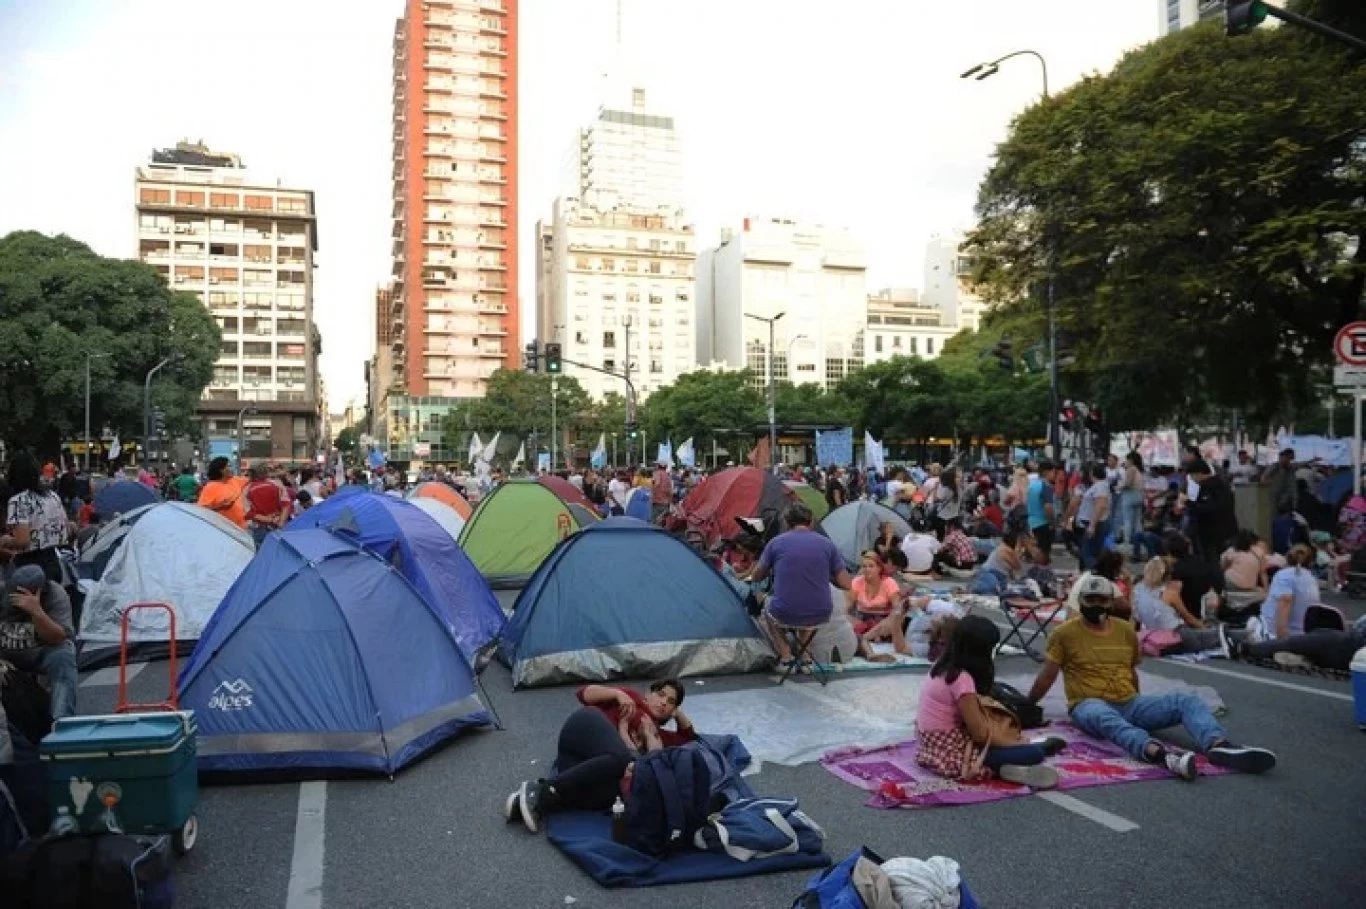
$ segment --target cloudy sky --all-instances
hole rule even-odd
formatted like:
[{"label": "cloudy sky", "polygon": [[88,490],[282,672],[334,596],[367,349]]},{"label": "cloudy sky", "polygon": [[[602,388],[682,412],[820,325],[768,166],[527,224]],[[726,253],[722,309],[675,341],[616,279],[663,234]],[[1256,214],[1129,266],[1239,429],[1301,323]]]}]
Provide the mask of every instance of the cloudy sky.
[{"label": "cloudy sky", "polygon": [[[1122,53],[1155,37],[1160,21],[1158,0],[850,0],[844,4],[774,0],[624,0],[618,51],[615,0],[520,0],[522,250],[530,252],[532,229],[562,187],[573,130],[592,115],[613,83],[645,86],[652,111],[675,115],[686,155],[688,206],[704,243],[746,215],[782,215],[853,227],[869,247],[871,285],[920,285],[926,239],[970,223],[976,186],[1012,117],[1039,95],[1039,69],[1031,58],[1013,60],[984,83],[957,78],[971,64],[1027,46],[1046,56],[1055,92],[1088,72],[1108,69]],[[323,369],[333,412],[363,390],[362,362],[373,351],[373,288],[389,275],[391,38],[402,0],[234,0],[0,0],[0,235],[19,228],[71,234],[107,255],[132,256],[135,248],[132,175],[152,150],[188,137],[241,154],[249,168],[317,191],[320,244],[315,307],[324,339]],[[535,296],[531,254],[521,264],[523,307]]]}]

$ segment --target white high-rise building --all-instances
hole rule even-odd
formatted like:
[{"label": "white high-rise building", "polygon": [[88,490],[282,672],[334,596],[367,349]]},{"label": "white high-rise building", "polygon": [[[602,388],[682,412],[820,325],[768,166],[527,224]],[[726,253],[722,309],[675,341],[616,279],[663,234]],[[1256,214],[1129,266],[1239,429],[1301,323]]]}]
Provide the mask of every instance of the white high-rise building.
[{"label": "white high-rise building", "polygon": [[[692,227],[683,222],[680,215],[623,208],[603,211],[569,198],[556,200],[551,226],[537,225],[542,267],[538,268],[538,338],[561,343],[563,359],[622,374],[629,355],[632,380],[641,399],[696,367],[693,290],[696,249]],[[563,373],[575,377],[595,399],[609,392],[625,393],[623,380],[565,362]]]},{"label": "white high-rise building", "polygon": [[322,340],[313,322],[313,272],[317,238],[313,191],[287,187],[244,170],[237,155],[216,153],[201,145],[183,142],[171,149],[159,150],[135,174],[138,258],[158,271],[173,289],[195,293],[222,329],[222,347],[212,378],[196,410],[210,457],[233,455],[241,432],[241,457],[312,461],[325,443],[321,436],[324,403],[316,367]]},{"label": "white high-rise building", "polygon": [[699,252],[697,264],[697,354],[701,362],[732,369],[749,368],[756,388],[766,385],[769,326],[761,320],[783,315],[774,325],[773,368],[775,380],[801,384],[814,383],[830,388],[865,363],[866,249],[848,230],[773,218],[746,218],[739,232],[724,231],[719,245]]},{"label": "white high-rise building", "polygon": [[[1159,35],[1167,35],[1207,19],[1222,19],[1225,5],[1224,0],[1157,0],[1159,19]],[[1285,6],[1285,0],[1268,0],[1274,6]]]},{"label": "white high-rise building", "polygon": [[977,330],[986,306],[975,292],[971,278],[973,263],[972,257],[962,249],[963,237],[957,233],[946,236],[936,235],[929,240],[926,250],[923,293],[921,298],[924,305],[938,309],[942,314],[943,323],[961,329]]},{"label": "white high-rise building", "polygon": [[684,196],[682,156],[672,117],[648,112],[645,103],[645,89],[632,88],[629,108],[603,106],[591,123],[580,130],[576,152],[576,181],[572,191],[582,203],[604,211],[624,205],[646,210],[663,209],[671,212],[682,208]]},{"label": "white high-rise building", "polygon": [[865,339],[865,361],[870,364],[901,356],[933,359],[941,353],[945,342],[960,330],[957,325],[946,321],[941,310],[923,303],[918,292],[912,288],[887,288],[867,296],[867,325]]}]

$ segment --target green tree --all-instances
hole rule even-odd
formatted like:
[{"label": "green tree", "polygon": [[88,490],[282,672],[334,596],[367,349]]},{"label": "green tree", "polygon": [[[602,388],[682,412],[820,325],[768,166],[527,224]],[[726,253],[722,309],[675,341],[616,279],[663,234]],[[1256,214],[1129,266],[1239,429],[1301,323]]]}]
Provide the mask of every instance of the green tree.
[{"label": "green tree", "polygon": [[1219,409],[1240,408],[1253,419],[1288,415],[1311,399],[1326,367],[1331,337],[1339,326],[1360,316],[1366,279],[1366,70],[1339,48],[1293,28],[1265,29],[1227,40],[1217,23],[1181,31],[1128,54],[1109,75],[1088,78],[1017,117],[978,193],[979,226],[972,236],[980,290],[1016,323],[1041,338],[1045,321],[1041,289],[1052,264],[1059,325],[1076,339],[1077,366],[1066,375],[1065,393],[1101,404],[1115,429],[1144,428],[1172,418],[1182,423]]},{"label": "green tree", "polygon": [[170,435],[188,434],[196,402],[211,379],[221,340],[218,326],[195,295],[171,291],[153,268],[138,262],[101,257],[75,239],[24,231],[0,238],[0,436],[12,446],[32,446],[43,456],[56,457],[63,439],[77,436],[83,430],[86,352],[100,355],[91,358],[91,424],[94,431],[106,426],[127,440],[143,434],[144,377],[164,356],[179,354],[177,361],[159,372],[153,383],[152,402],[164,410]]},{"label": "green tree", "polygon": [[796,385],[785,381],[776,383],[775,392],[776,404],[775,408],[778,425],[803,424],[847,424],[851,420],[853,410],[847,400],[838,391],[830,391],[815,383]]},{"label": "green tree", "polygon": [[[1021,330],[1024,326],[996,323],[977,332],[964,331],[947,340],[936,362],[948,381],[955,425],[960,437],[972,436],[980,438],[1002,435],[1009,440],[1036,439],[1046,433],[1049,383],[1042,343]],[[1011,341],[1015,368],[1008,372],[989,353],[1003,337]]]},{"label": "green tree", "polygon": [[343,454],[349,456],[357,455],[359,443],[359,435],[355,427],[346,427],[337,434],[335,441],[335,447]]},{"label": "green tree", "polygon": [[[593,419],[593,406],[585,390],[575,378],[562,375],[557,377],[520,370],[499,369],[490,377],[485,396],[452,409],[442,427],[446,447],[459,451],[467,450],[470,434],[477,431],[486,443],[497,431],[505,434],[499,453],[514,454],[519,441],[535,433],[538,444],[548,447],[552,423],[551,380],[558,382],[554,413],[556,430],[562,438],[565,432],[578,433]],[[529,447],[528,458],[533,457]]]},{"label": "green tree", "polygon": [[647,444],[671,438],[677,445],[692,437],[699,452],[709,448],[714,438],[724,445],[726,440],[738,435],[748,437],[757,425],[765,421],[766,411],[763,397],[750,386],[748,371],[704,371],[683,374],[674,384],[656,390],[648,399],[648,408],[642,416],[641,424],[647,435]]},{"label": "green tree", "polygon": [[869,431],[877,438],[916,439],[951,435],[954,429],[955,411],[951,385],[944,371],[936,361],[928,361],[913,357],[894,357],[889,360],[872,364],[848,376],[840,383],[838,391],[849,403],[855,427]]}]

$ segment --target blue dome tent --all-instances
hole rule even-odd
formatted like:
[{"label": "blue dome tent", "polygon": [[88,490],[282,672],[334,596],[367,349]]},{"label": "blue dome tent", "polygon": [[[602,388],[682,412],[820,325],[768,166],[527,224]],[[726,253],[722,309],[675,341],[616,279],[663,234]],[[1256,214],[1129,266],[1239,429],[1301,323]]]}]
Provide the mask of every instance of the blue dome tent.
[{"label": "blue dome tent", "polygon": [[96,492],[92,502],[95,512],[102,521],[107,521],[120,514],[125,514],[143,506],[156,503],[162,500],[157,492],[140,482],[126,479],[111,482],[106,484]]},{"label": "blue dome tent", "polygon": [[625,510],[625,515],[647,523],[651,522],[652,516],[651,494],[649,489],[643,488],[637,488],[630,493]]},{"label": "blue dome tent", "polygon": [[562,541],[540,566],[518,598],[499,652],[511,668],[515,687],[558,684],[563,682],[747,672],[771,665],[775,655],[730,585],[686,544],[657,528],[630,517],[614,517],[590,526]]},{"label": "blue dome tent", "polygon": [[230,772],[363,770],[392,774],[466,728],[490,724],[490,717],[477,696],[472,668],[440,615],[395,568],[345,536],[316,528],[272,535],[223,600],[178,679],[181,708],[194,711],[199,729],[199,769]]},{"label": "blue dome tent", "polygon": [[477,653],[501,634],[506,622],[504,613],[482,575],[437,520],[409,501],[371,492],[358,492],[328,499],[288,523],[284,533],[320,527],[355,535],[362,546],[394,565],[447,622],[467,659],[474,663]]}]

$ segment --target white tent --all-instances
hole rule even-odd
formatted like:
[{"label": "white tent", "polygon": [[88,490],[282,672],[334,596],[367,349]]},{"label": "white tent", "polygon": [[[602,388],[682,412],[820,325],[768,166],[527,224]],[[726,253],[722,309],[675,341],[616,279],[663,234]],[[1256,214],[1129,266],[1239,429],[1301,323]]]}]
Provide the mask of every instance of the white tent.
[{"label": "white tent", "polygon": [[461,531],[465,524],[465,519],[453,508],[438,499],[424,496],[418,496],[407,500],[429,515],[451,536],[452,540],[458,542]]},{"label": "white tent", "polygon": [[[81,667],[88,668],[118,658],[123,610],[132,603],[165,602],[175,609],[178,649],[184,652],[193,647],[225,594],[255,554],[251,536],[214,512],[195,505],[178,502],[166,502],[142,507],[123,515],[102,530],[81,556],[90,568],[98,564],[100,571],[84,573],[86,596],[78,634]],[[139,610],[133,613],[129,629],[129,647],[137,646],[143,658],[162,655],[169,651],[169,627],[164,610]]]}]

